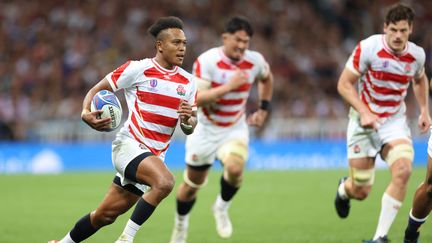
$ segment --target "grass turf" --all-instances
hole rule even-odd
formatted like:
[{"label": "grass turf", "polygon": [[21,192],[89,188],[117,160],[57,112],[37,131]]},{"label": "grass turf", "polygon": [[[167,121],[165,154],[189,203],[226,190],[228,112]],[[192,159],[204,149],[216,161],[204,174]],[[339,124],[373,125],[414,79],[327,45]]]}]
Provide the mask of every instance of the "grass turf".
[{"label": "grass turf", "polygon": [[[385,170],[377,171],[375,185],[368,199],[362,202],[353,201],[351,215],[343,221],[337,217],[333,204],[338,179],[346,174],[346,170],[331,170],[327,171],[246,171],[244,185],[233,202],[230,212],[234,227],[233,237],[227,241],[218,238],[210,208],[219,190],[219,171],[211,172],[209,184],[200,191],[198,199],[192,212],[189,233],[189,243],[215,242],[236,243],[264,243],[285,242],[296,243],[317,242],[321,243],[352,242],[360,242],[373,236],[377,222],[380,206],[381,196],[390,178],[389,172]],[[0,200],[0,243],[29,242],[46,242],[52,239],[60,239],[70,230],[78,219],[95,208],[103,197],[113,177],[113,173],[69,173],[58,175],[0,175],[0,182],[2,193]],[[143,226],[137,235],[135,242],[155,243],[168,242],[171,234],[175,204],[174,197],[176,188],[170,196],[161,203],[152,216]],[[424,177],[426,169],[416,168],[411,178],[406,199],[390,231],[389,238],[396,242],[401,242],[413,196],[415,189]],[[119,217],[115,223],[102,229],[85,242],[114,242],[122,230],[132,210]],[[423,226],[421,238],[422,242],[432,242],[432,234],[429,221]],[[175,172],[178,185],[181,180],[181,172]]]}]

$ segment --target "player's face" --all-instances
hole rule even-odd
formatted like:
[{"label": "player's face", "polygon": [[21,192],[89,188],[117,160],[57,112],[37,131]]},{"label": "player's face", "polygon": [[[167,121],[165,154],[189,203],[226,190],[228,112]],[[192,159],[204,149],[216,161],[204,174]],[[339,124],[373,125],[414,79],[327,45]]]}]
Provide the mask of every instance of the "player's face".
[{"label": "player's face", "polygon": [[158,41],[157,45],[158,51],[163,57],[163,62],[166,63],[167,67],[170,68],[174,66],[181,66],[183,62],[186,51],[186,47],[187,41],[183,30],[175,28],[164,30],[163,37]]},{"label": "player's face", "polygon": [[412,32],[412,25],[410,25],[407,20],[402,20],[395,23],[384,24],[384,32],[386,36],[386,41],[389,46],[392,50],[396,52],[400,52],[403,51],[408,41],[409,37]]},{"label": "player's face", "polygon": [[241,60],[243,57],[245,52],[249,47],[250,36],[248,35],[246,31],[242,30],[238,31],[234,32],[236,33],[224,33],[222,36],[224,49],[223,49],[226,56],[236,61]]}]

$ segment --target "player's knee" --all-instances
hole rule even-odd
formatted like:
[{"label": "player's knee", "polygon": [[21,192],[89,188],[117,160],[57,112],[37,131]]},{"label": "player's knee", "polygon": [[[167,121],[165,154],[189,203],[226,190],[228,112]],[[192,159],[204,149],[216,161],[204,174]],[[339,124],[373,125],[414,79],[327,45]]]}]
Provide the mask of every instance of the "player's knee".
[{"label": "player's knee", "polygon": [[241,178],[243,174],[243,165],[244,164],[235,162],[233,163],[228,163],[226,166],[226,170],[230,178]]},{"label": "player's knee", "polygon": [[169,195],[172,190],[173,190],[175,182],[174,175],[173,177],[172,173],[167,173],[167,175],[161,176],[157,179],[155,185],[152,185],[152,190],[155,190],[159,192],[159,193],[163,198]]}]

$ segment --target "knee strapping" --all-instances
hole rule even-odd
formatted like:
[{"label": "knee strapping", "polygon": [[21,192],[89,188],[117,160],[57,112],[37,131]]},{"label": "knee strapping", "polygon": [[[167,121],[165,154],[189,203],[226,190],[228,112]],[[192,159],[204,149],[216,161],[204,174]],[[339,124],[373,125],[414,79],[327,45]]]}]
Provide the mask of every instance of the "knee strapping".
[{"label": "knee strapping", "polygon": [[351,177],[355,185],[362,186],[368,186],[373,185],[375,176],[375,171],[372,167],[372,169],[363,169],[351,168],[350,173],[351,171]]},{"label": "knee strapping", "polygon": [[187,173],[186,169],[183,174],[183,179],[186,184],[192,188],[197,189],[198,189],[205,186],[207,184],[208,180],[208,178],[206,178],[204,182],[200,184],[197,184],[190,180],[187,174]]},{"label": "knee strapping", "polygon": [[405,158],[411,161],[413,161],[414,155],[414,151],[412,145],[408,144],[399,144],[390,149],[389,151],[385,159],[385,160],[388,164],[390,166],[396,161],[402,158]]}]

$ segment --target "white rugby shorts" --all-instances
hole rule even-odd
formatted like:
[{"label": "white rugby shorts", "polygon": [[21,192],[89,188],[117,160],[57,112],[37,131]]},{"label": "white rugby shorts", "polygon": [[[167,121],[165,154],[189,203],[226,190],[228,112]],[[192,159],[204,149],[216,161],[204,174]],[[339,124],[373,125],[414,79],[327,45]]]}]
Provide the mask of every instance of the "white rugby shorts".
[{"label": "white rugby shorts", "polygon": [[403,139],[411,141],[411,133],[407,123],[406,116],[404,111],[400,111],[392,116],[384,120],[384,123],[376,130],[369,128],[364,128],[360,126],[360,117],[358,113],[351,108],[349,122],[347,132],[347,143],[348,159],[370,157],[375,157],[380,151],[383,145],[392,141],[399,139]]},{"label": "white rugby shorts", "polygon": [[249,134],[248,127],[244,119],[229,127],[218,127],[214,125],[203,125],[202,123],[198,123],[193,133],[186,138],[186,145],[185,160],[187,165],[196,166],[211,165],[217,158],[217,153],[220,147],[224,145],[224,144],[233,140],[238,140],[243,141],[247,145],[249,141]]},{"label": "white rugby shorts", "polygon": [[[127,166],[133,159],[142,154],[147,152],[151,152],[145,145],[141,144],[134,139],[124,135],[118,135],[112,143],[112,162],[117,172],[116,176],[120,177],[122,186],[124,186],[128,184],[132,184],[144,193],[150,189],[150,187],[146,185],[135,182],[128,179],[124,177],[125,170]],[[165,156],[165,152],[158,156],[163,162]]]}]

